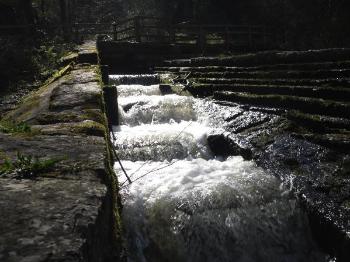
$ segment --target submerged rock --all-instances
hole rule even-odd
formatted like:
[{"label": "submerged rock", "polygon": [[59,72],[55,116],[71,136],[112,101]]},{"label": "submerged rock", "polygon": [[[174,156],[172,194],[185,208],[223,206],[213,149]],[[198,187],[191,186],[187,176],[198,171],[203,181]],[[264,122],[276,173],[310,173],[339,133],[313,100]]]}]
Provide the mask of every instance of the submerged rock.
[{"label": "submerged rock", "polygon": [[236,138],[236,139],[228,133],[223,133],[221,134],[213,134],[209,135],[207,139],[209,148],[214,154],[214,155],[226,157],[231,156],[243,156],[243,158],[247,160],[251,160],[252,158],[252,151],[241,143],[243,142]]}]

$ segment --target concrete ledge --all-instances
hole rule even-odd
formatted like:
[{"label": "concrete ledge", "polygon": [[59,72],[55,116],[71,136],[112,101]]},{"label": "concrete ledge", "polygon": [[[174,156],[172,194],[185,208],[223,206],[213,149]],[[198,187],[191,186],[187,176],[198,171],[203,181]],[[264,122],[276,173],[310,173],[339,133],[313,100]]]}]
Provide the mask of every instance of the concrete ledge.
[{"label": "concrete ledge", "polygon": [[53,159],[60,159],[52,168],[29,179],[15,177],[18,170],[0,175],[0,261],[119,261],[122,251],[121,230],[119,222],[119,211],[116,179],[111,167],[113,162],[110,151],[108,132],[98,66],[76,65],[69,68],[62,77],[50,82],[34,93],[28,96],[18,108],[8,114],[0,121],[10,121],[16,124],[24,122],[30,127],[29,131],[0,133],[0,163],[20,161],[19,156],[35,157],[42,161]]}]

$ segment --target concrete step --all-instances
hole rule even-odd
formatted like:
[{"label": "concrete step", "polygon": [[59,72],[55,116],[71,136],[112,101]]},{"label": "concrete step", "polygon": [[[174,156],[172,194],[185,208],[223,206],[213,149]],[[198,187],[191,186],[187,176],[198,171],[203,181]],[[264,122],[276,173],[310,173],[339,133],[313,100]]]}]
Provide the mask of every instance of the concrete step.
[{"label": "concrete step", "polygon": [[163,65],[166,66],[191,66],[191,59],[176,59],[174,60],[167,60],[163,62]]},{"label": "concrete step", "polygon": [[138,75],[111,75],[109,78],[109,83],[112,85],[127,85],[131,84],[150,85],[159,84],[160,82],[160,78],[158,74],[142,74]]},{"label": "concrete step", "polygon": [[306,114],[299,111],[294,110],[290,110],[286,115],[286,117],[301,126],[311,130],[316,133],[333,132],[341,130],[346,130],[350,131],[350,120],[348,119],[335,117],[331,117],[323,115],[313,114]]},{"label": "concrete step", "polygon": [[350,134],[349,132],[346,132],[342,133],[335,133],[317,134],[313,133],[305,134],[295,134],[291,136],[293,136],[300,139],[305,139],[314,143],[336,150],[337,152],[341,152],[348,153],[350,150],[350,139],[349,141]]},{"label": "concrete step", "polygon": [[304,71],[262,71],[240,72],[228,72],[230,71],[222,72],[217,71],[213,72],[195,72],[191,73],[190,77],[193,78],[255,78],[270,79],[281,78],[304,79],[317,79],[340,78],[350,78],[350,69],[336,69],[332,70],[326,70]]},{"label": "concrete step", "polygon": [[350,69],[350,61],[340,61],[338,62],[309,63],[282,64],[272,65],[265,65],[249,67],[229,66],[180,66],[176,67],[168,66],[156,67],[153,69],[157,72],[165,73],[168,72],[176,73],[183,72],[214,72],[212,71],[221,72],[245,72],[250,71],[271,70],[275,71],[280,70],[285,70],[289,71],[294,70],[310,71],[321,70]]},{"label": "concrete step", "polygon": [[350,60],[350,48],[336,48],[334,49],[311,50],[305,51],[269,51],[236,55],[224,57],[202,57],[187,59],[165,61],[164,66],[251,66],[268,65],[285,64],[308,63],[334,62],[339,61],[346,61]]},{"label": "concrete step", "polygon": [[228,85],[233,84],[241,84],[274,85],[284,85],[291,86],[295,85],[302,86],[325,86],[346,87],[350,87],[350,78],[346,78],[338,79],[340,78],[317,79],[285,79],[281,78],[271,79],[247,78],[190,78],[191,81],[202,84],[224,84]]},{"label": "concrete step", "polygon": [[225,91],[220,91],[218,92],[214,92],[214,99],[246,104],[258,106],[298,110],[304,113],[316,114],[350,119],[350,103],[341,102],[337,102],[330,100],[325,100],[321,99],[300,97],[283,95],[259,95],[248,93],[241,93]]},{"label": "concrete step", "polygon": [[350,88],[323,87],[311,86],[291,86],[269,85],[257,85],[235,84],[228,85],[224,84],[194,84],[187,89],[193,94],[200,96],[211,96],[214,92],[219,91],[246,92],[256,94],[273,94],[295,96],[305,97],[318,98],[333,100],[337,101],[350,102]]}]

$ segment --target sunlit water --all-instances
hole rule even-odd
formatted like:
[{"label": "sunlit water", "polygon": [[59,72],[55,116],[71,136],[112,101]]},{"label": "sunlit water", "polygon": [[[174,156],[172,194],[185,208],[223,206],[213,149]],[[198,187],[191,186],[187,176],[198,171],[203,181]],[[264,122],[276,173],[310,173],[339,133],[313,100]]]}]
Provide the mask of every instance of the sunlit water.
[{"label": "sunlit water", "polygon": [[[128,261],[240,261],[244,262],[257,261],[325,261],[324,255],[318,251],[311,238],[306,218],[296,203],[283,188],[277,179],[267,174],[253,163],[240,157],[231,157],[224,159],[213,156],[207,146],[207,135],[215,131],[206,110],[212,110],[214,106],[211,102],[173,95],[161,96],[157,85],[146,86],[134,85],[118,85],[118,89],[120,96],[118,101],[122,126],[114,127],[116,149],[126,171],[134,183],[129,184],[119,165],[114,165],[119,177],[124,207],[123,212],[123,220],[128,246]],[[220,112],[215,115],[224,116],[233,112]]]}]

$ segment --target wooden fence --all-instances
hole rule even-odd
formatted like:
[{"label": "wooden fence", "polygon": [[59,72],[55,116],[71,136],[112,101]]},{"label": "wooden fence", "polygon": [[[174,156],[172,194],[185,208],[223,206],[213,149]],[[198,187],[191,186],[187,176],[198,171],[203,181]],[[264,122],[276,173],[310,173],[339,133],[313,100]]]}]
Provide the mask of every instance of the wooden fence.
[{"label": "wooden fence", "polygon": [[[159,43],[168,43],[180,45],[195,45],[204,50],[206,46],[215,45],[220,45],[229,49],[232,47],[240,47],[268,49],[274,41],[273,36],[269,34],[267,28],[263,26],[247,26],[202,24],[167,24],[161,19],[154,17],[136,16],[112,24],[104,23],[75,23],[66,28],[71,39],[80,40],[87,35],[108,35],[112,37],[114,41],[121,42]],[[29,31],[34,26],[0,26],[0,35],[5,35],[18,34]],[[62,34],[68,34],[62,29]]]},{"label": "wooden fence", "polygon": [[268,33],[266,27],[262,26],[238,26],[221,24],[223,25],[199,24],[180,24],[172,25],[164,23],[161,19],[152,17],[137,16],[132,18],[121,21],[113,24],[113,33],[112,33],[114,41],[157,42],[161,42],[179,44],[195,44],[202,48],[208,45],[223,45],[229,48],[232,46],[239,46],[254,47],[258,46],[267,48],[271,43],[272,35]]}]

